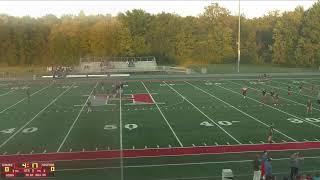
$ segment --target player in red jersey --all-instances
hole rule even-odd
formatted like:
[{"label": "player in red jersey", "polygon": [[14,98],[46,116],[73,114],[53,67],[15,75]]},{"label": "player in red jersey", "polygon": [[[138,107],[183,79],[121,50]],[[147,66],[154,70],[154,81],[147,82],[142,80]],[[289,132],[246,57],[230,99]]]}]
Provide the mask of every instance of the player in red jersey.
[{"label": "player in red jersey", "polygon": [[247,87],[243,87],[242,90],[243,99],[244,98],[246,98],[248,89]]}]

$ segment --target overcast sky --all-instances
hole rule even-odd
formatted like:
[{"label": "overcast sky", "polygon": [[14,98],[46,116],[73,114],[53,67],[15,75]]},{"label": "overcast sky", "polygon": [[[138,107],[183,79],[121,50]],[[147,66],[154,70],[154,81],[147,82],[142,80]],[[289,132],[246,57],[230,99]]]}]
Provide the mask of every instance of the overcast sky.
[{"label": "overcast sky", "polygon": [[[128,10],[137,9],[142,9],[150,13],[154,14],[162,12],[175,13],[184,16],[193,15],[191,16],[196,16],[204,11],[204,7],[210,5],[211,3],[218,2],[220,6],[222,6],[230,10],[232,14],[237,14],[238,1],[234,0],[230,0],[210,1],[206,0],[198,1],[179,1],[167,0],[159,1],[161,0],[127,1],[4,1],[0,0],[0,13],[3,13],[15,16],[23,16],[27,15],[35,17],[40,17],[49,14],[53,14],[59,17],[64,14],[72,14],[77,15],[82,9],[87,15],[92,14],[109,14],[116,15],[120,12],[124,12]],[[241,10],[247,18],[259,17],[265,14],[269,11],[278,10],[283,11],[294,10],[295,6],[301,5],[306,9],[312,6],[316,1],[310,0],[293,1],[289,0],[284,1],[274,0],[269,1],[265,0],[241,0]]]}]

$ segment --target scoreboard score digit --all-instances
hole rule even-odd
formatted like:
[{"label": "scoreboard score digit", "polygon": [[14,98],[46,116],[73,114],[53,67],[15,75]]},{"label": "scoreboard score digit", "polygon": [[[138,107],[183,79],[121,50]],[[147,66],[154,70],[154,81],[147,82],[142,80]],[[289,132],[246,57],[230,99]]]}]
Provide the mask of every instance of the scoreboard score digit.
[{"label": "scoreboard score digit", "polygon": [[0,170],[1,178],[18,178],[16,177],[23,178],[39,178],[50,177],[54,177],[55,168],[55,164],[53,163],[44,163],[33,162],[29,163],[0,163]]}]

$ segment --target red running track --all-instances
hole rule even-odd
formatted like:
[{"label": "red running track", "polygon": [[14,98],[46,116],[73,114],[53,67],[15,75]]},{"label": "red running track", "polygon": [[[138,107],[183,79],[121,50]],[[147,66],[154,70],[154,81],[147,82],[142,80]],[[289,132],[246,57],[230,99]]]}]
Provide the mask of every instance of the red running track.
[{"label": "red running track", "polygon": [[[150,157],[173,156],[185,156],[189,155],[212,154],[235,153],[253,152],[266,151],[264,150],[273,151],[297,150],[320,149],[320,142],[299,142],[295,143],[268,144],[237,145],[216,146],[198,147],[171,148],[150,149],[132,150],[123,150],[123,157],[128,158]],[[9,155],[0,155],[0,163],[10,162],[12,163],[15,162],[44,161],[83,160],[107,159],[110,158],[120,158],[120,153],[119,149],[114,151],[101,151],[79,152],[64,152],[58,153],[36,154]]]}]

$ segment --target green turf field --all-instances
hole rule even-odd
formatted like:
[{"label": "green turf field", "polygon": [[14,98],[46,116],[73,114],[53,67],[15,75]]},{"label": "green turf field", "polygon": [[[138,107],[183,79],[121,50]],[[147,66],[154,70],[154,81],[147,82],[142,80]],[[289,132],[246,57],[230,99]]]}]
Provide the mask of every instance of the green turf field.
[{"label": "green turf field", "polygon": [[[274,143],[320,141],[320,107],[316,102],[316,98],[320,84],[320,80],[315,77],[306,79],[296,78],[278,79],[274,78],[271,82],[261,83],[254,79],[222,80],[215,80],[159,81],[132,81],[125,82],[121,96],[111,97],[105,104],[103,99],[98,106],[93,105],[93,112],[87,113],[86,103],[95,93],[97,98],[103,97],[110,92],[117,81],[106,81],[101,85],[102,80],[93,79],[87,80],[58,81],[54,83],[47,81],[6,81],[0,82],[0,155],[68,152],[114,150],[125,149],[140,149],[232,145],[247,144],[261,144],[267,142],[268,127],[273,123],[276,129],[273,139]],[[147,157],[77,162],[57,162],[57,179],[140,179],[221,179],[221,171],[224,167],[233,169],[237,179],[251,179],[251,163],[254,153],[231,154],[167,157]],[[320,154],[316,149],[302,152],[306,158],[303,164],[303,171],[318,171],[320,162]],[[284,176],[289,170],[287,157],[293,152],[274,152],[274,172]],[[278,105],[274,106],[269,95],[266,103],[262,102],[262,88],[269,92],[272,88],[280,94],[280,100]],[[151,96],[152,103],[135,102],[132,96],[139,94]],[[308,98],[312,100],[314,108],[312,114],[306,114],[306,103]],[[249,87],[247,98],[243,98],[241,91],[242,87]],[[287,96],[287,88],[289,84],[294,92],[292,96]],[[26,87],[30,87],[30,99],[29,103],[26,93]],[[298,86],[302,82],[304,86],[303,91],[299,94]],[[311,89],[314,84],[314,90]]]}]

